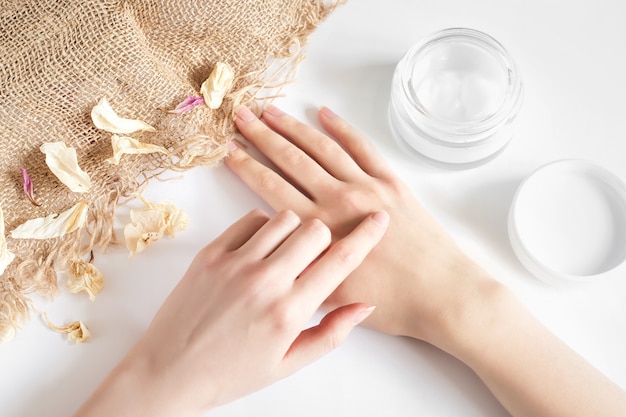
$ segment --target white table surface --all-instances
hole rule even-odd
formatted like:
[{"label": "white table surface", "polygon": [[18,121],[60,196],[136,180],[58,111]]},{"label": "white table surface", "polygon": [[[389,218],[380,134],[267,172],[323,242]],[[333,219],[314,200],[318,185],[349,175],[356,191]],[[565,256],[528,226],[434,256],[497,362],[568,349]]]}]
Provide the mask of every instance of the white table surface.
[{"label": "white table surface", "polygon": [[[311,37],[296,82],[284,90],[285,95],[276,104],[315,125],[315,109],[325,103],[368,135],[428,208],[471,255],[509,286],[544,324],[618,384],[626,388],[626,274],[623,267],[607,279],[570,288],[552,288],[533,277],[517,260],[507,239],[506,218],[517,185],[537,167],[562,158],[583,158],[596,162],[626,179],[626,138],[623,133],[626,102],[626,4],[621,0],[572,1],[460,0],[352,0],[330,16]],[[59,323],[80,319],[87,323],[94,336],[87,344],[75,345],[50,330],[36,314],[13,341],[0,345],[0,416],[69,416],[141,334],[162,302],[184,271],[195,253],[233,221],[254,207],[269,208],[224,167],[192,170],[179,180],[152,183],[145,195],[152,200],[170,198],[191,215],[190,228],[172,240],[166,239],[129,262],[125,247],[97,256],[96,263],[106,277],[106,287],[95,302],[62,291],[54,303],[38,300],[35,306]],[[481,30],[501,41],[517,62],[524,78],[526,94],[515,139],[503,154],[487,165],[468,171],[443,171],[422,166],[392,140],[385,116],[392,70],[406,49],[423,37],[439,29],[462,26]],[[213,411],[214,416],[479,416],[499,417],[508,415],[472,371],[459,362],[427,344],[358,328],[342,347],[292,377],[251,396]],[[128,207],[119,210],[120,226],[127,221]]]}]

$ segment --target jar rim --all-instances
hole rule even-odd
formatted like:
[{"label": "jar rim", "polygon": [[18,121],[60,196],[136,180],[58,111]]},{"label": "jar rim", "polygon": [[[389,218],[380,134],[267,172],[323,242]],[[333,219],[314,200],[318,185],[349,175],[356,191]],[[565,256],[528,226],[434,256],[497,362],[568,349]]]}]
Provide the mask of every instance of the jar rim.
[{"label": "jar rim", "polygon": [[429,136],[434,139],[441,133],[458,138],[461,143],[478,142],[489,137],[491,132],[498,129],[516,115],[521,106],[523,93],[523,84],[516,64],[502,44],[486,33],[474,29],[457,27],[446,29],[436,32],[411,48],[406,53],[402,60],[411,60],[418,59],[443,43],[459,41],[470,42],[493,54],[502,64],[507,73],[507,85],[500,108],[481,119],[466,121],[451,121],[434,114],[422,103],[409,86],[406,74],[400,73],[400,83],[406,97],[412,104],[415,111],[410,115],[421,125],[423,120],[428,119],[429,128],[432,132]]}]

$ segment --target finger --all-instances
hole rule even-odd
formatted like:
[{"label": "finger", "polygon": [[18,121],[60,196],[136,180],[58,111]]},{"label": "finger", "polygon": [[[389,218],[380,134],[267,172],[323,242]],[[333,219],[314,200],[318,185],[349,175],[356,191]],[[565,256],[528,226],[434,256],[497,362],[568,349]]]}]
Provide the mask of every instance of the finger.
[{"label": "finger", "polygon": [[342,344],[354,327],[360,323],[372,313],[374,307],[366,304],[358,303],[341,307],[327,314],[318,325],[302,331],[293,343],[283,359],[282,369],[283,373],[282,377],[289,375],[320,358]]},{"label": "finger", "polygon": [[224,161],[226,166],[230,169],[249,187],[275,210],[279,211],[290,207],[302,217],[314,209],[314,204],[309,198],[274,171],[253,158],[246,152],[237,146],[233,145]]},{"label": "finger", "polygon": [[292,210],[285,210],[278,213],[270,219],[252,236],[237,250],[251,259],[264,259],[276,250],[294,231],[298,229],[301,223],[300,219]]},{"label": "finger", "polygon": [[323,133],[316,129],[303,123],[297,119],[285,113],[274,105],[265,105],[263,112],[263,117],[268,126],[306,153],[326,171],[339,180],[346,181],[357,179],[364,175],[363,171],[346,151],[336,142]]},{"label": "finger", "polygon": [[293,280],[301,274],[331,243],[331,234],[330,230],[323,222],[318,219],[312,219],[305,222],[284,241],[271,255],[266,261],[271,265],[276,266],[279,271],[277,274],[291,280]]},{"label": "finger", "polygon": [[270,160],[275,164],[290,182],[310,195],[320,188],[327,188],[336,180],[315,161],[301,149],[271,129],[257,118],[246,106],[240,106],[237,111],[236,124],[243,136],[253,144]]},{"label": "finger", "polygon": [[265,212],[259,209],[256,209],[249,212],[229,227],[221,234],[217,238],[213,240],[209,246],[220,248],[225,251],[233,251],[239,248],[253,236],[270,218]]},{"label": "finger", "polygon": [[340,143],[362,169],[371,176],[379,178],[389,178],[395,175],[384,158],[381,157],[370,143],[353,127],[326,107],[322,107],[319,112],[319,119],[321,124],[328,133]]},{"label": "finger", "polygon": [[302,305],[307,306],[313,311],[329,296],[352,271],[357,268],[367,255],[381,239],[387,228],[389,217],[386,212],[380,211],[368,216],[351,232],[345,237],[335,243],[309,268],[305,271],[295,283],[296,291]]}]

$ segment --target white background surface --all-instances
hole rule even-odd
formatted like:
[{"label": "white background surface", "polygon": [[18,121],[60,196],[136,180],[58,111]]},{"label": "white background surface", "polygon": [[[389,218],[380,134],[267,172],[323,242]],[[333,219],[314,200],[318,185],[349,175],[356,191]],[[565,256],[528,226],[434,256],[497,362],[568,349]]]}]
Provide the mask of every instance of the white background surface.
[{"label": "white background surface", "polygon": [[[624,116],[626,106],[626,4],[621,0],[516,1],[512,0],[353,0],[336,11],[312,36],[296,83],[285,90],[286,96],[276,104],[315,125],[315,109],[324,103],[366,132],[427,207],[473,257],[516,292],[526,305],[554,332],[622,387],[626,388],[626,273],[623,268],[604,280],[570,288],[551,288],[530,275],[513,255],[506,232],[506,217],[514,193],[521,180],[546,162],[564,158],[583,158],[594,161],[626,179]],[[120,248],[98,256],[96,263],[107,278],[105,289],[95,301],[61,292],[54,303],[38,301],[36,306],[58,323],[81,319],[89,325],[94,338],[85,345],[71,345],[65,337],[48,330],[36,314],[12,342],[0,346],[0,416],[69,416],[138,338],[195,253],[233,221],[254,207],[269,209],[224,167],[194,170],[179,181],[152,184],[146,194],[152,200],[171,198],[191,215],[191,227],[173,240],[165,240],[128,262],[126,249]],[[423,37],[440,29],[459,26],[479,29],[498,39],[516,59],[524,78],[526,95],[515,139],[500,157],[484,166],[470,171],[450,172],[423,167],[393,141],[386,122],[386,107],[393,68],[406,49]],[[210,413],[216,416],[465,416],[508,416],[472,371],[451,357],[421,342],[387,336],[359,327],[342,347],[294,376],[260,392]],[[119,210],[120,225],[127,221],[128,207]]]}]

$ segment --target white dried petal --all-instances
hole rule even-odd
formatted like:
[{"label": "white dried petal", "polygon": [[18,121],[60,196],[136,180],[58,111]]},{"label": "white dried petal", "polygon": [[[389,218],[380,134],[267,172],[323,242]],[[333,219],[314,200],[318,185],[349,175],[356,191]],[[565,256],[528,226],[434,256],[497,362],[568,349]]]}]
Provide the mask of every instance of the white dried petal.
[{"label": "white dried petal", "polygon": [[212,109],[216,109],[220,107],[224,97],[233,85],[234,79],[234,70],[229,64],[218,62],[209,76],[203,83],[201,86],[201,93],[207,106]]},{"label": "white dried petal", "polygon": [[105,96],[103,97],[91,111],[91,117],[94,124],[97,128],[111,133],[124,134],[128,134],[140,131],[156,131],[156,129],[150,125],[140,120],[122,118],[113,110]]},{"label": "white dried petal", "polygon": [[114,134],[111,138],[113,153],[113,157],[106,160],[108,162],[115,165],[118,165],[123,154],[143,154],[156,153],[169,154],[168,150],[160,146],[141,142],[131,137],[123,136],[119,136]]},{"label": "white dried petal", "polygon": [[142,251],[162,238],[164,234],[175,238],[175,233],[183,230],[187,228],[189,221],[188,215],[170,202],[165,202],[154,204],[148,201],[142,195],[138,196],[147,207],[142,209],[135,209],[130,211],[131,223],[127,225],[124,230],[125,241],[131,257],[135,254]]},{"label": "white dried petal", "polygon": [[104,284],[104,278],[101,272],[93,264],[82,259],[77,259],[71,262],[68,272],[66,285],[69,291],[73,293],[77,293],[83,291],[87,293],[91,301],[94,301],[96,296],[101,290]]},{"label": "white dried petal", "polygon": [[130,210],[131,223],[127,224],[124,229],[125,243],[130,252],[131,257],[135,254],[141,252],[148,247],[160,240],[164,233],[166,226],[164,213],[158,210],[140,209],[140,210]]},{"label": "white dried petal", "polygon": [[44,312],[44,317],[47,325],[53,330],[57,332],[67,334],[70,341],[75,341],[76,344],[80,344],[86,342],[91,336],[90,332],[85,324],[81,321],[77,321],[71,322],[64,326],[56,326],[49,320],[48,315]]},{"label": "white dried petal", "polygon": [[141,211],[151,210],[157,211],[163,213],[163,217],[165,226],[164,232],[171,237],[175,237],[175,233],[186,229],[189,222],[189,216],[184,211],[177,207],[169,201],[158,203],[152,203],[147,200],[141,195],[139,197],[146,206],[146,208]]},{"label": "white dried petal", "polygon": [[42,218],[38,218],[26,221],[11,232],[11,237],[18,239],[47,239],[59,237],[83,227],[87,220],[88,206],[88,202],[82,201],[58,215],[54,213]]},{"label": "white dried petal", "polygon": [[72,191],[78,193],[83,193],[88,191],[91,185],[90,177],[78,165],[76,150],[71,147],[67,147],[64,142],[43,143],[40,149],[46,156],[46,163],[50,169],[58,179]]},{"label": "white dried petal", "polygon": [[8,250],[5,234],[4,216],[1,205],[0,208],[0,275],[2,275],[10,263],[14,260],[15,256],[12,252]]}]

